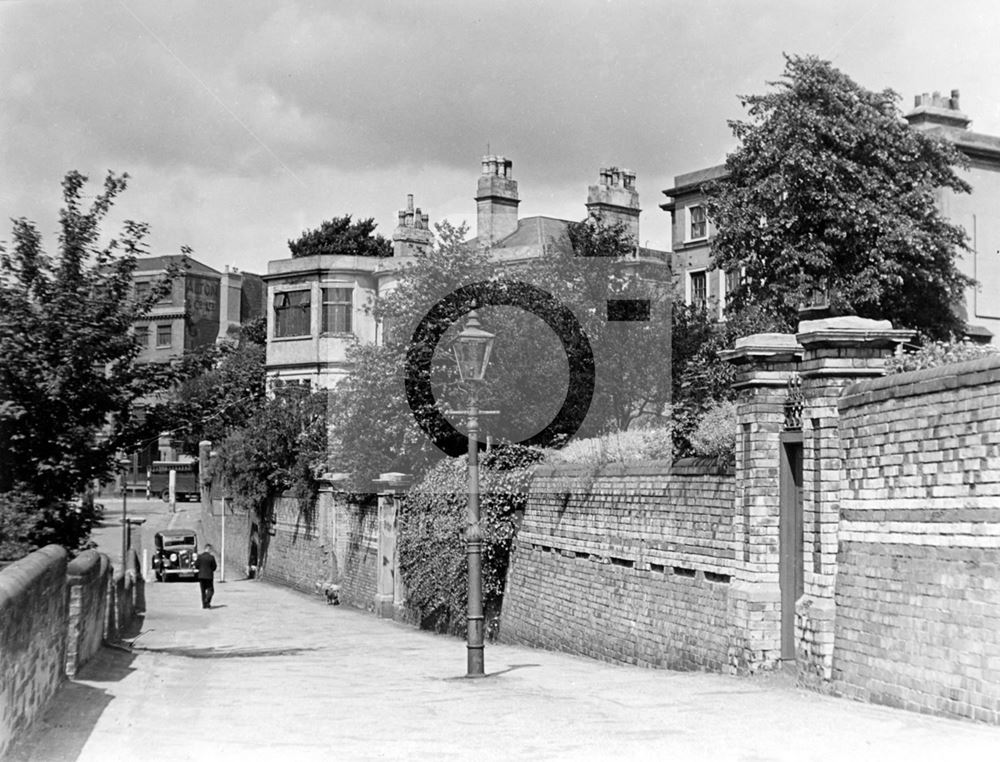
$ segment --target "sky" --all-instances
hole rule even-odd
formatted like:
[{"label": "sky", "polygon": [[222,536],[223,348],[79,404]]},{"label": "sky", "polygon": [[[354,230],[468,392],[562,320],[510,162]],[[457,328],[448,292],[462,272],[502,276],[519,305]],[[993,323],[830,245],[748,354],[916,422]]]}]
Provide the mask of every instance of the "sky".
[{"label": "sky", "polygon": [[63,174],[74,168],[90,177],[95,194],[106,171],[128,172],[131,181],[107,225],[110,234],[127,218],[150,224],[150,254],[175,254],[186,244],[204,264],[264,273],[270,260],[288,257],[287,241],[335,216],[374,217],[383,235],[390,236],[409,192],[433,221],[468,222],[475,235],[475,192],[481,156],[489,152],[510,157],[521,200],[519,214],[582,219],[588,184],[596,184],[600,167],[615,165],[635,170],[642,209],[640,239],[648,247],[670,249],[670,215],[657,208],[676,175],[720,163],[735,146],[727,121],[744,117],[739,95],[765,92],[782,73],[785,53],[827,58],[865,88],[896,90],[906,111],[917,93],[960,89],[962,109],[980,132],[1000,135],[1000,12],[987,0],[913,1],[813,0],[584,0],[263,2],[258,0],[0,0],[0,241],[9,242],[9,217],[35,220],[54,249]]}]

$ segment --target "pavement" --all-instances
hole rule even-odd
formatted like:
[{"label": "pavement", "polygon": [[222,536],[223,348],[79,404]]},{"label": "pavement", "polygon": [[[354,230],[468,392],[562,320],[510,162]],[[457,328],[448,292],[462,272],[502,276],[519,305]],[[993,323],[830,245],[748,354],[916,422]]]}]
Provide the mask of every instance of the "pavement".
[{"label": "pavement", "polygon": [[[255,579],[216,583],[213,608],[201,609],[197,583],[147,583],[147,612],[139,634],[123,648],[105,647],[74,680],[66,682],[30,735],[12,752],[12,761],[73,760],[101,762],[155,760],[429,760],[770,760],[1000,760],[1000,728],[922,715],[825,696],[799,689],[785,676],[749,679],[612,665],[572,655],[498,644],[486,646],[486,678],[465,679],[465,645],[460,639],[425,632]],[[172,522],[191,521],[183,510]]]}]

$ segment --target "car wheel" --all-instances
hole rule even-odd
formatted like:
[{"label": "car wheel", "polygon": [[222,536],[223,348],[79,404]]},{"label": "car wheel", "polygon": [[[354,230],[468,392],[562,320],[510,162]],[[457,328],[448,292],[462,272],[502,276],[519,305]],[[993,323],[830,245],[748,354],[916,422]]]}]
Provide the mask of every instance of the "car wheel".
[{"label": "car wheel", "polygon": [[169,502],[169,489],[166,489],[162,491],[160,495],[161,499],[165,502]]}]

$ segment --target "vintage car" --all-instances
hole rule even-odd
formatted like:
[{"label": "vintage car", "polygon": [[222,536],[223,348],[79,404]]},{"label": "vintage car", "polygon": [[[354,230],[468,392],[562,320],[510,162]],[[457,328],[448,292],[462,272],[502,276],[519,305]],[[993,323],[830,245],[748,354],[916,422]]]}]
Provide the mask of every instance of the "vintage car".
[{"label": "vintage car", "polygon": [[190,529],[171,529],[157,532],[154,537],[155,546],[152,561],[152,565],[157,581],[168,581],[173,578],[182,577],[193,578],[197,576],[196,560],[197,552],[197,536],[195,531]]}]

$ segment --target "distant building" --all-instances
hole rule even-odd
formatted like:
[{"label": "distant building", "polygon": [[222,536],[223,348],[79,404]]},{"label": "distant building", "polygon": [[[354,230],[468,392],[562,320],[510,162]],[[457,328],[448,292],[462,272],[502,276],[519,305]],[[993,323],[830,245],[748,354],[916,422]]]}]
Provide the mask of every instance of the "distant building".
[{"label": "distant building", "polygon": [[263,314],[263,282],[260,276],[242,272],[228,266],[221,272],[183,255],[170,255],[139,259],[133,278],[136,297],[144,295],[164,276],[168,267],[179,264],[184,273],[173,280],[170,292],[154,306],[149,315],[136,322],[134,328],[143,348],[140,360],[149,362],[166,361],[185,352],[229,339],[237,340],[242,325]]},{"label": "distant building", "polygon": [[[264,314],[264,285],[261,277],[228,266],[221,272],[184,255],[165,255],[138,259],[133,278],[135,296],[140,297],[148,293],[165,275],[169,266],[179,265],[183,273],[172,280],[169,293],[156,303],[148,315],[136,321],[132,327],[141,347],[139,362],[168,362],[186,352],[228,340],[237,341],[242,326]],[[169,437],[161,436],[159,440],[132,454],[132,464],[128,478],[129,487],[139,492],[145,489],[146,469],[154,460],[176,460],[178,455]]]},{"label": "distant building", "polygon": [[[266,274],[268,315],[267,373],[272,388],[290,384],[329,388],[350,371],[346,353],[351,344],[379,342],[377,322],[364,308],[371,298],[394,287],[399,266],[419,248],[430,246],[433,241],[428,215],[414,208],[411,194],[392,235],[394,257],[382,259],[344,256],[324,256],[271,260]],[[570,246],[568,231],[571,221],[547,216],[518,217],[519,196],[510,158],[490,155],[482,158],[476,196],[477,236],[467,244],[489,248],[492,256],[512,266],[555,250],[567,250]],[[585,206],[590,214],[600,214],[606,222],[623,222],[638,241],[640,206],[633,171],[616,168],[601,169],[598,183],[589,187]],[[637,247],[632,265],[669,269],[669,253]]]},{"label": "distant building", "polygon": [[[959,172],[973,188],[971,194],[958,194],[946,189],[939,190],[937,196],[939,208],[953,222],[962,225],[968,234],[971,251],[964,253],[958,261],[959,270],[979,283],[967,290],[963,307],[968,325],[967,334],[975,340],[988,342],[1000,334],[1000,138],[970,131],[971,119],[959,110],[959,93],[956,89],[948,96],[923,94],[916,97],[914,108],[904,116],[913,129],[924,130],[952,141],[969,159],[970,167]],[[672,237],[676,268],[686,304],[706,304],[721,316],[727,294],[734,287],[733,275],[711,269],[709,252],[713,225],[705,214],[703,185],[726,175],[725,165],[720,165],[676,176],[673,188],[662,191],[669,199],[659,207],[672,214]]]}]

